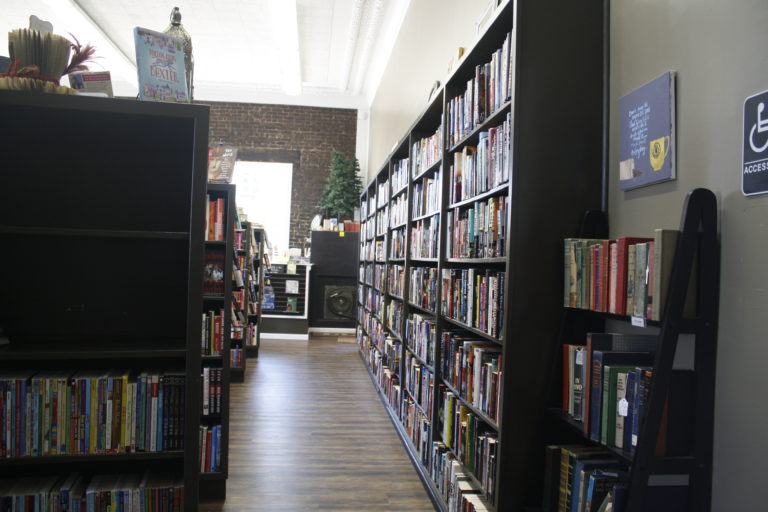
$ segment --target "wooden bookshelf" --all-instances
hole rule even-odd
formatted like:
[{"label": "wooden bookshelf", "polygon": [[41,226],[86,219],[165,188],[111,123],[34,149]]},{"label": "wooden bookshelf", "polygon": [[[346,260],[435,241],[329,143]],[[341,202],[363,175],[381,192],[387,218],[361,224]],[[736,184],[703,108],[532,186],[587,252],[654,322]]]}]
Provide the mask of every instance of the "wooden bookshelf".
[{"label": "wooden bookshelf", "polygon": [[[0,139],[8,150],[0,180],[0,190],[5,191],[0,207],[0,325],[11,342],[0,351],[0,368],[4,372],[59,372],[65,390],[80,371],[102,375],[112,368],[130,370],[129,387],[137,374],[155,369],[174,377],[176,397],[184,400],[174,438],[184,449],[130,453],[68,453],[60,455],[10,456],[0,459],[0,480],[29,476],[63,476],[78,471],[89,479],[94,475],[139,474],[149,470],[176,473],[183,483],[184,510],[198,511],[198,434],[200,403],[200,312],[202,308],[203,235],[209,107],[123,100],[0,91]],[[125,446],[115,446],[113,437],[113,450],[125,452]]]},{"label": "wooden bookshelf", "polygon": [[[541,506],[541,480],[536,474],[543,465],[541,422],[546,402],[549,366],[561,316],[562,262],[556,256],[564,238],[576,230],[581,212],[600,207],[602,182],[603,62],[603,3],[575,4],[562,0],[551,3],[509,0],[498,5],[487,27],[408,130],[361,195],[361,225],[358,344],[364,362],[437,510],[448,511],[449,485],[441,469],[463,472],[466,484],[478,486],[483,508],[495,512]],[[442,335],[451,332],[473,341],[504,369],[493,376],[503,398],[492,415],[443,378],[441,346]],[[434,318],[432,345],[434,367],[418,361],[433,383],[431,403],[411,406],[405,386],[405,347],[412,343],[405,326],[414,313]],[[444,436],[446,399],[471,414],[482,442],[496,450],[495,463],[471,468],[472,459],[463,458]],[[474,292],[492,289],[493,314],[465,318],[467,310],[447,311],[469,290],[466,286],[449,292],[450,276],[482,277]],[[460,104],[481,96],[467,93],[468,82],[479,76],[479,67],[497,62],[494,52],[504,52],[494,77],[506,77],[507,91],[499,84],[483,115]],[[462,173],[462,186],[481,185],[458,194],[453,169],[495,147],[493,180],[472,182]],[[379,291],[366,274],[367,266],[382,261],[387,266],[404,265],[405,281],[402,297],[389,294],[385,283]],[[421,296],[411,296],[411,269],[418,267],[436,268],[436,311],[423,310]],[[482,246],[478,235],[461,254],[456,254],[464,216],[471,214],[493,211],[494,224],[483,232],[489,242]],[[406,222],[379,226],[382,184],[389,182],[390,219],[396,199],[407,197]],[[404,308],[399,330],[381,326],[374,298],[381,291],[383,306],[401,300]],[[437,244],[436,253],[412,247],[412,237],[429,223],[439,227],[419,242]],[[395,179],[407,158],[407,184]],[[377,251],[375,234],[385,233],[383,253]],[[440,178],[436,197],[426,193]],[[420,429],[407,428],[415,416]],[[392,335],[392,330],[402,333],[402,343]],[[391,354],[394,347],[402,352],[399,358]],[[466,124],[468,110],[475,117]]]}]

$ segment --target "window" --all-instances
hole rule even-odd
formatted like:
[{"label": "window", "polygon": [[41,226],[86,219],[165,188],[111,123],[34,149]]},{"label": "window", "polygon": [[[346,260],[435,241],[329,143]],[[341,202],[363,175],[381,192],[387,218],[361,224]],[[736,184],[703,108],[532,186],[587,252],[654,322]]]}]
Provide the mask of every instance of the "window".
[{"label": "window", "polygon": [[236,203],[247,215],[249,222],[258,223],[265,227],[272,250],[272,255],[282,255],[288,251],[289,241],[291,196],[293,164],[289,163],[257,162],[251,161],[236,161],[232,182],[236,185]]}]

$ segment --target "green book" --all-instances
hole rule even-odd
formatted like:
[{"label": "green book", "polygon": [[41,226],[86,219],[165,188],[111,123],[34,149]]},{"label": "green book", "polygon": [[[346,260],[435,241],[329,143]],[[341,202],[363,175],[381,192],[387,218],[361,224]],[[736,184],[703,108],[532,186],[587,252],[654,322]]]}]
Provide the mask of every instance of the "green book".
[{"label": "green book", "polygon": [[615,442],[617,405],[617,382],[619,373],[633,371],[637,365],[627,366],[609,365],[603,367],[603,389],[601,423],[601,435],[600,442],[607,446],[614,446]]}]

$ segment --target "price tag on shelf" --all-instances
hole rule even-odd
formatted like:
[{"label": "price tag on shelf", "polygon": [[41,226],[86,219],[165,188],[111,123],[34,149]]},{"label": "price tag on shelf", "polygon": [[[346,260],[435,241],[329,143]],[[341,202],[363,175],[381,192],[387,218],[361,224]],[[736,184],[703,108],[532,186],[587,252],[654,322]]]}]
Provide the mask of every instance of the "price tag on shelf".
[{"label": "price tag on shelf", "polygon": [[576,351],[576,364],[578,365],[582,365],[585,363],[584,350],[580,349]]},{"label": "price tag on shelf", "polygon": [[643,317],[639,317],[633,316],[632,315],[631,322],[633,326],[642,327],[647,327],[647,319]]},{"label": "price tag on shelf", "polygon": [[623,417],[626,417],[628,414],[628,402],[625,398],[621,398],[618,402],[617,406],[618,414]]}]

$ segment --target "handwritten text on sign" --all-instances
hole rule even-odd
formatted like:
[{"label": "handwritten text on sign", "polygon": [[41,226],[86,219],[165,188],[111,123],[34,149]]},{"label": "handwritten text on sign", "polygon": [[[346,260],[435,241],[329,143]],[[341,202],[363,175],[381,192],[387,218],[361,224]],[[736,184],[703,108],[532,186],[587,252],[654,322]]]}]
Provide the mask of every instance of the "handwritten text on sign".
[{"label": "handwritten text on sign", "polygon": [[629,132],[630,148],[630,154],[632,158],[638,159],[645,156],[648,146],[647,142],[648,136],[648,122],[650,118],[651,107],[647,101],[628,111],[630,134]]}]

